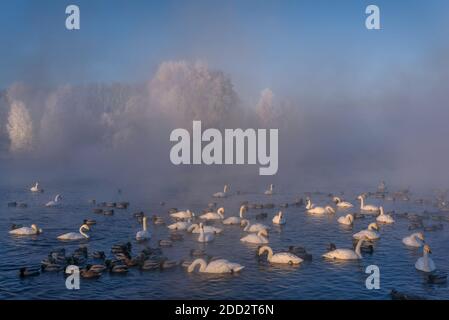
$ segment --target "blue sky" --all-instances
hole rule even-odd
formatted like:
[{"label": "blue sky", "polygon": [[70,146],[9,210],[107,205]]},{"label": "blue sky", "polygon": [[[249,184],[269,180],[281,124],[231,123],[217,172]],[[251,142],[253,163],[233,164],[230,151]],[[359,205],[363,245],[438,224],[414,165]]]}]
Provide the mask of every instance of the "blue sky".
[{"label": "blue sky", "polygon": [[[277,89],[313,76],[318,82],[323,78],[338,77],[338,69],[361,79],[383,76],[393,67],[413,68],[422,57],[428,57],[435,50],[447,46],[449,3],[443,0],[373,1],[356,0],[326,1],[260,1],[254,0],[222,1],[138,1],[90,0],[86,1],[32,0],[3,1],[0,13],[1,66],[0,89],[18,81],[35,82],[37,77],[41,83],[50,84],[126,81],[135,82],[149,79],[160,62],[175,59],[203,60],[231,75],[235,84],[243,90],[270,87]],[[380,6],[382,31],[369,31],[364,28],[365,8],[369,3]],[[65,7],[69,4],[78,4],[81,10],[81,31],[67,31],[65,27]]]}]

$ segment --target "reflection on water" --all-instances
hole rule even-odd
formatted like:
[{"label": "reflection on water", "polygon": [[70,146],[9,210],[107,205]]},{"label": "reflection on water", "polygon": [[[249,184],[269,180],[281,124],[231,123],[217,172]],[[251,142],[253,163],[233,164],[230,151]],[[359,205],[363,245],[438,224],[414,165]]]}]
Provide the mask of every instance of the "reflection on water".
[{"label": "reflection on water", "polygon": [[[38,266],[52,249],[64,247],[70,253],[82,243],[87,246],[89,251],[106,251],[109,257],[112,244],[129,241],[133,243],[133,253],[137,254],[146,246],[157,247],[158,239],[168,239],[170,233],[166,226],[148,224],[154,238],[147,244],[135,243],[135,233],[142,228],[132,213],[142,210],[149,216],[156,214],[164,217],[167,223],[171,221],[167,212],[170,207],[187,208],[199,213],[212,199],[202,194],[186,196],[177,192],[166,194],[165,199],[135,199],[124,190],[122,194],[101,188],[97,185],[73,185],[48,186],[44,194],[32,194],[22,187],[1,187],[0,192],[0,298],[5,299],[112,299],[309,299],[388,299],[391,288],[433,299],[449,299],[448,285],[435,285],[427,284],[422,274],[414,269],[414,263],[422,254],[421,250],[406,248],[401,242],[402,237],[412,233],[408,228],[411,223],[406,216],[396,215],[396,224],[380,226],[381,239],[374,243],[374,254],[365,254],[362,261],[343,262],[322,260],[321,256],[331,242],[342,248],[350,248],[352,244],[352,234],[367,227],[376,217],[372,215],[356,220],[353,227],[339,225],[335,219],[349,211],[338,210],[335,215],[311,216],[304,213],[304,207],[291,206],[282,209],[287,220],[285,226],[273,226],[271,220],[281,203],[292,203],[299,194],[277,194],[270,196],[259,194],[233,195],[226,199],[213,200],[226,207],[225,216],[238,216],[240,203],[246,201],[261,203],[275,203],[276,207],[272,209],[250,209],[246,215],[252,222],[259,222],[272,226],[269,237],[269,244],[275,253],[287,249],[289,245],[304,246],[313,256],[312,261],[304,261],[300,266],[282,266],[268,264],[266,256],[259,258],[256,254],[257,245],[244,244],[239,241],[246,234],[239,226],[223,226],[218,222],[210,223],[224,229],[223,233],[207,244],[196,242],[198,235],[179,232],[184,235],[183,241],[175,241],[172,247],[162,249],[165,256],[171,260],[193,259],[189,253],[192,248],[205,250],[208,255],[227,259],[245,266],[239,275],[216,275],[189,273],[181,266],[161,271],[142,271],[132,267],[127,275],[120,275],[105,273],[98,279],[81,279],[81,290],[73,291],[65,289],[65,279],[62,272],[43,272],[40,276],[21,279],[18,275],[18,269],[23,266]],[[413,201],[387,201],[370,198],[368,203],[383,204],[387,211],[405,212],[423,214],[425,226],[442,222],[444,229],[425,233],[427,241],[432,248],[434,261],[439,269],[445,272],[449,270],[449,243],[448,222],[444,219],[436,221],[436,217],[446,215],[433,206],[417,204]],[[113,216],[94,215],[89,200],[94,198],[100,201],[130,200],[132,205],[126,210],[116,210]],[[68,232],[76,232],[85,218],[97,219],[97,223],[90,230],[91,239],[79,242],[62,242],[55,239],[58,235]],[[12,223],[28,226],[33,223],[44,229],[44,233],[36,237],[14,237],[9,235],[8,231]],[[378,265],[381,272],[381,290],[366,290],[365,285],[365,268],[372,264]],[[60,208],[47,208],[43,205],[57,193],[61,193],[64,197]],[[327,194],[312,194],[314,202],[320,205],[332,204]],[[22,201],[28,203],[28,208],[10,208],[6,206],[9,201]],[[354,190],[343,195],[347,200],[356,203],[355,197],[360,190]],[[254,215],[267,211],[268,217],[262,220],[256,220]]]}]

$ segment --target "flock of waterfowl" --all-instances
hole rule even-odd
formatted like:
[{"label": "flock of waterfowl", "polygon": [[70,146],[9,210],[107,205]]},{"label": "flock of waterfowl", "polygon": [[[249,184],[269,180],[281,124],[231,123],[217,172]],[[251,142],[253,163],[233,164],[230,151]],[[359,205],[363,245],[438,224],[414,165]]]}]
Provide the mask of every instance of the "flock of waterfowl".
[{"label": "flock of waterfowl", "polygon": [[[132,252],[132,243],[114,244],[111,249],[112,258],[108,259],[106,253],[101,251],[89,252],[83,245],[69,256],[64,249],[53,250],[42,261],[40,269],[25,267],[21,267],[18,274],[22,277],[39,275],[41,271],[62,271],[69,265],[81,266],[81,277],[86,278],[99,278],[104,272],[125,273],[132,267],[137,267],[143,270],[150,270],[171,268],[181,264],[190,272],[197,270],[202,273],[213,273],[217,274],[241,272],[245,267],[240,264],[219,258],[210,258],[203,250],[191,249],[190,258],[180,262],[168,260],[164,257],[162,248],[172,246],[183,238],[182,232],[195,234],[197,241],[203,243],[211,242],[228,228],[239,227],[248,234],[241,238],[240,242],[258,245],[256,255],[261,256],[267,254],[267,262],[274,264],[297,265],[312,258],[305,248],[292,246],[286,250],[275,253],[269,246],[270,225],[252,221],[246,216],[247,210],[261,208],[274,208],[275,204],[251,204],[245,201],[241,205],[237,216],[227,216],[224,206],[217,208],[217,203],[209,203],[208,208],[198,215],[189,210],[168,209],[168,214],[172,221],[166,226],[172,232],[170,238],[158,240],[158,248],[147,247],[135,256]],[[390,194],[383,183],[378,188],[377,192],[361,194],[357,198],[360,203],[359,210],[354,210],[357,205],[329,193],[330,202],[322,207],[312,202],[312,194],[307,194],[305,201],[301,198],[290,204],[280,204],[283,209],[293,205],[297,207],[305,206],[305,212],[309,215],[333,215],[338,211],[345,213],[335,220],[341,225],[352,225],[356,219],[361,219],[367,216],[375,216],[376,222],[369,223],[366,228],[353,234],[353,245],[348,248],[336,248],[335,244],[330,244],[328,250],[322,254],[323,259],[340,260],[358,260],[363,258],[362,252],[373,252],[372,242],[380,238],[379,225],[395,223],[394,216],[402,215],[394,212],[389,214],[385,213],[383,206],[377,206],[366,203],[370,196],[385,199],[396,199],[409,200],[408,190]],[[428,278],[429,282],[446,282],[446,275],[435,275],[436,266],[430,256],[431,252],[430,245],[426,243],[424,234],[421,230],[401,239],[404,246],[415,248],[422,248],[423,255],[415,263],[416,269],[429,274]],[[88,240],[92,225],[96,224],[95,220],[85,219],[77,231],[58,235],[57,239],[63,241],[71,241]],[[126,202],[114,203],[98,203],[92,200],[94,214],[114,215],[114,209],[127,209],[130,204]],[[135,235],[136,242],[150,241],[154,235],[148,228],[148,217],[142,212],[138,212],[133,215],[143,226]],[[39,235],[45,231],[33,223],[30,227],[13,225],[9,233],[13,236],[24,236]],[[282,226],[288,222],[282,210],[272,217],[272,224]],[[407,216],[413,223],[408,229],[422,228],[425,232],[423,224],[418,216]],[[212,198],[226,198],[232,196],[229,192],[229,186],[225,184],[223,192],[213,193]],[[63,198],[58,194],[54,199],[44,205],[48,207],[60,207]],[[444,211],[448,205],[440,194],[437,198],[437,206]],[[163,216],[152,216],[151,221],[156,225],[166,224]],[[44,193],[37,182],[29,191],[35,193]],[[255,220],[262,220],[268,217],[267,212],[254,215]],[[272,183],[264,194],[271,197],[275,192]],[[9,202],[8,206],[13,207],[17,206],[26,207],[25,203]],[[416,202],[423,202],[428,200],[417,199]],[[214,226],[207,223],[214,221]]]}]

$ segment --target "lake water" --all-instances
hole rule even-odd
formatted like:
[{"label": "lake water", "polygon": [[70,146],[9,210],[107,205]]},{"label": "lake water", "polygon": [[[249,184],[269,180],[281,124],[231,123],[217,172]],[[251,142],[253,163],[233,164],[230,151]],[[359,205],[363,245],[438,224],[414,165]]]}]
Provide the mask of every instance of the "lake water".
[{"label": "lake water", "polygon": [[[86,245],[89,251],[103,250],[111,257],[110,248],[115,243],[132,241],[134,255],[146,246],[157,247],[159,239],[167,239],[170,233],[166,226],[149,224],[153,237],[149,244],[136,243],[134,236],[142,228],[132,213],[143,210],[148,216],[156,214],[164,217],[167,223],[171,223],[167,210],[173,207],[201,212],[211,200],[226,208],[226,216],[237,216],[240,203],[245,200],[254,203],[274,203],[277,207],[273,209],[250,209],[246,215],[252,222],[257,213],[268,212],[268,219],[256,221],[271,225],[272,216],[279,210],[280,203],[292,203],[298,195],[304,197],[304,193],[279,193],[272,196],[263,195],[263,188],[259,192],[234,194],[224,200],[212,200],[209,194],[191,192],[187,194],[176,190],[166,193],[163,198],[153,199],[150,193],[147,197],[133,197],[124,190],[120,196],[115,189],[94,183],[56,183],[46,182],[46,193],[32,194],[25,185],[0,186],[0,299],[7,299],[369,299],[390,299],[391,288],[430,299],[449,299],[449,290],[447,285],[428,284],[421,273],[414,268],[415,261],[422,255],[422,249],[409,249],[402,244],[401,238],[414,232],[407,229],[411,223],[408,218],[397,216],[395,224],[380,227],[381,239],[375,242],[373,255],[365,254],[363,260],[352,262],[329,262],[321,258],[329,243],[334,242],[340,248],[352,247],[352,234],[367,227],[376,218],[372,216],[356,220],[352,228],[342,227],[336,221],[337,217],[348,212],[338,210],[335,215],[311,216],[304,212],[304,207],[291,206],[282,209],[288,222],[282,227],[273,226],[269,237],[270,245],[276,253],[292,245],[303,245],[313,256],[313,260],[304,262],[299,266],[272,266],[265,261],[259,261],[255,254],[257,246],[242,244],[239,239],[247,234],[239,226],[224,226],[219,222],[211,223],[225,229],[212,243],[202,244],[196,241],[198,235],[181,232],[185,240],[174,242],[173,247],[162,249],[165,256],[172,260],[191,259],[188,254],[192,248],[203,249],[211,256],[224,258],[246,266],[239,274],[214,276],[196,273],[189,273],[181,266],[161,271],[142,271],[132,267],[127,275],[110,274],[106,272],[98,279],[81,279],[81,290],[66,290],[63,272],[43,272],[40,276],[20,279],[18,269],[23,266],[38,266],[52,249],[64,247],[69,253],[81,245]],[[441,273],[449,271],[449,226],[447,220],[438,220],[438,216],[446,217],[448,213],[440,212],[435,206],[417,204],[413,201],[416,196],[412,194],[411,201],[392,201],[370,198],[366,202],[384,206],[387,211],[406,212],[424,215],[424,225],[443,224],[443,230],[425,232],[426,238],[432,249],[432,257]],[[72,231],[76,232],[84,218],[96,219],[97,223],[90,230],[91,240],[69,243],[55,240],[59,234]],[[115,210],[113,217],[93,214],[90,199],[101,201],[115,201],[128,200],[132,203],[127,210]],[[7,234],[12,223],[28,226],[34,222],[45,231],[37,237],[14,237]],[[365,267],[374,264],[380,267],[380,290],[368,290],[365,286]],[[43,205],[58,193],[64,195],[60,208],[47,208]],[[330,204],[331,200],[326,193],[312,195],[313,202],[320,205]],[[355,197],[360,190],[346,190],[343,198],[356,204]],[[6,205],[11,201],[19,201],[28,203],[28,208],[11,208]],[[210,192],[220,191],[221,186],[213,185]],[[162,207],[161,201],[167,202]]]}]

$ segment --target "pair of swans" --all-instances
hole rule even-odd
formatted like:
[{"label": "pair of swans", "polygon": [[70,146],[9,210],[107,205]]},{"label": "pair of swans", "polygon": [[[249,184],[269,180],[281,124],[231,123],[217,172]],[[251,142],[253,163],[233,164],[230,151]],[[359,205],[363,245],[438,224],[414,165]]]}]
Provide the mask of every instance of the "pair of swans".
[{"label": "pair of swans", "polygon": [[355,250],[349,249],[335,249],[328,252],[323,255],[323,257],[328,259],[343,260],[358,260],[362,259],[361,250],[362,243],[367,239],[365,238],[361,238],[358,242],[356,246]]},{"label": "pair of swans", "polygon": [[16,235],[37,235],[41,233],[42,233],[43,230],[39,228],[38,228],[36,224],[32,224],[31,227],[23,227],[11,230],[10,232],[9,230],[9,234]]},{"label": "pair of swans", "polygon": [[61,199],[62,199],[61,195],[57,194],[59,195],[56,195],[55,199],[51,201],[50,201],[44,206],[49,207],[55,207],[59,205]]},{"label": "pair of swans", "polygon": [[311,202],[310,198],[307,199],[306,210],[307,208],[307,213],[314,214],[323,214],[327,213],[331,214],[335,213],[335,210],[330,206],[322,207],[316,206]]},{"label": "pair of swans", "polygon": [[189,210],[185,210],[187,211],[180,211],[173,213],[170,214],[171,217],[177,219],[190,219],[195,216],[195,214]]},{"label": "pair of swans", "polygon": [[264,192],[265,195],[272,195],[274,192],[274,185],[272,184],[270,184],[269,189]]},{"label": "pair of swans", "polygon": [[283,225],[286,223],[286,219],[283,216],[283,212],[281,211],[279,211],[277,215],[274,216],[272,220],[273,224],[282,225]]},{"label": "pair of swans", "polygon": [[241,242],[256,244],[266,244],[269,242],[268,239],[268,233],[266,229],[261,229],[257,234],[253,233],[250,234],[240,239]]},{"label": "pair of swans", "polygon": [[138,231],[136,234],[136,240],[139,241],[147,240],[151,239],[151,234],[147,229],[147,218],[145,215],[142,219],[143,230]]},{"label": "pair of swans", "polygon": [[223,220],[224,218],[224,211],[225,211],[223,207],[220,208],[216,211],[218,212],[208,212],[200,216],[201,219],[208,220]]},{"label": "pair of swans", "polygon": [[384,213],[384,210],[382,206],[380,206],[380,214],[381,215],[377,216],[376,221],[382,223],[387,224],[391,224],[395,222],[393,218],[389,215]]},{"label": "pair of swans", "polygon": [[79,231],[78,233],[74,232],[63,234],[57,237],[58,240],[76,240],[89,239],[90,237],[84,232],[90,230],[90,228],[87,224],[83,224],[79,229]]},{"label": "pair of swans", "polygon": [[282,252],[274,254],[273,253],[272,249],[268,246],[263,246],[259,248],[258,253],[259,256],[267,252],[268,254],[267,260],[271,263],[284,264],[300,264],[304,260],[291,253],[287,252]]},{"label": "pair of swans", "polygon": [[37,182],[36,181],[35,185],[30,188],[30,190],[31,192],[40,193],[44,191],[44,190],[39,187],[39,183]]},{"label": "pair of swans", "polygon": [[380,211],[379,207],[372,205],[368,205],[364,203],[365,197],[363,195],[359,195],[357,198],[361,203],[360,209],[361,211],[372,212],[378,212]]},{"label": "pair of swans", "polygon": [[214,240],[215,238],[215,233],[205,232],[204,227],[202,223],[200,223],[200,231],[199,236],[197,240],[199,241],[197,242],[202,242],[202,243],[206,242],[210,242]]},{"label": "pair of swans", "polygon": [[352,225],[354,221],[354,216],[351,214],[347,214],[346,216],[342,216],[337,219],[338,223],[345,225]]},{"label": "pair of swans", "polygon": [[368,240],[375,240],[380,238],[380,236],[378,232],[377,231],[379,230],[379,226],[375,223],[370,223],[368,226],[368,228],[364,230],[358,232],[353,235],[353,238],[358,240],[364,238]]},{"label": "pair of swans", "polygon": [[214,260],[209,263],[206,262],[206,260],[200,258],[193,261],[188,268],[189,273],[193,272],[198,264],[200,267],[198,272],[205,273],[212,273],[217,274],[232,273],[241,271],[245,267],[237,263],[232,263],[225,259],[220,259]]},{"label": "pair of swans", "polygon": [[406,246],[413,247],[419,247],[423,246],[425,242],[424,235],[423,233],[419,232],[415,233],[414,233],[409,236],[403,238],[402,241]]},{"label": "pair of swans", "polygon": [[237,225],[241,223],[241,222],[244,218],[244,213],[246,212],[246,208],[243,204],[240,208],[239,215],[239,217],[230,217],[223,220],[222,223],[226,225]]},{"label": "pair of swans", "polygon": [[423,257],[421,257],[416,261],[415,266],[416,269],[425,272],[431,272],[435,270],[436,268],[435,264],[431,258],[429,256],[432,252],[429,246],[430,245],[425,244],[423,248]]},{"label": "pair of swans", "polygon": [[347,208],[352,208],[353,206],[350,202],[344,201],[339,197],[335,197],[337,196],[333,197],[333,201],[335,202],[337,207],[340,208],[344,209]]},{"label": "pair of swans", "polygon": [[212,196],[215,198],[226,198],[228,193],[228,189],[229,189],[228,185],[225,185],[223,191],[224,192],[218,192],[213,194]]},{"label": "pair of swans", "polygon": [[220,234],[223,230],[219,228],[212,226],[203,225],[202,223],[198,224],[192,224],[188,227],[187,231],[191,233],[198,234],[202,231],[200,230],[204,230],[205,233]]},{"label": "pair of swans", "polygon": [[262,230],[266,230],[266,231],[270,230],[270,227],[266,225],[259,223],[250,224],[252,223],[249,220],[245,219],[242,220],[241,221],[241,227],[244,227],[244,230],[245,232],[256,233]]}]

